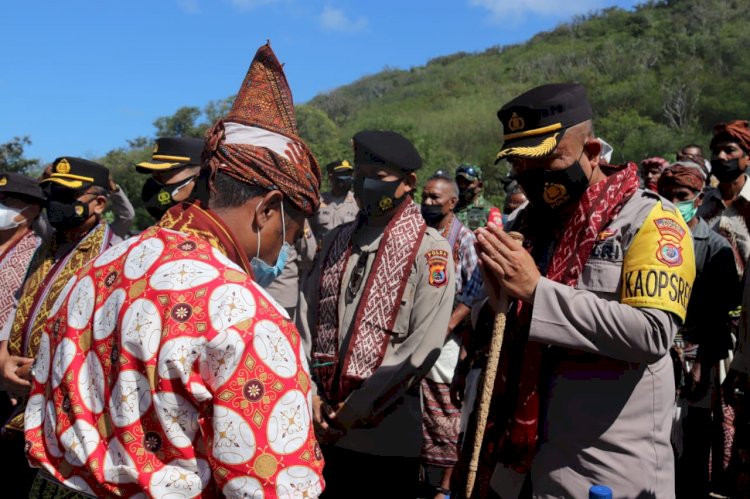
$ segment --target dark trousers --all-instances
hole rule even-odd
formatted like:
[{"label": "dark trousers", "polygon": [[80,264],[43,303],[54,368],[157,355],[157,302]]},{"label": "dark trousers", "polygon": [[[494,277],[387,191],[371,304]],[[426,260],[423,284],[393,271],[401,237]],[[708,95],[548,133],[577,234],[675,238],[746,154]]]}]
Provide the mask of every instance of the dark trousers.
[{"label": "dark trousers", "polygon": [[323,474],[327,486],[320,499],[384,499],[414,499],[418,497],[420,458],[381,456],[371,455],[330,446],[322,446],[325,463]]},{"label": "dark trousers", "polygon": [[677,462],[676,471],[676,496],[682,498],[707,498],[709,491],[709,465],[711,445],[712,426],[711,409],[688,407],[687,414],[683,422],[683,453]]},{"label": "dark trousers", "polygon": [[[23,433],[13,430],[9,430],[7,435],[0,437],[0,452],[4,455],[2,459],[3,463],[0,467],[0,483],[2,483],[2,497],[7,499],[24,498],[28,498],[30,489],[38,470],[30,467],[26,458],[24,449],[25,443]],[[6,396],[3,392],[0,396]]]}]

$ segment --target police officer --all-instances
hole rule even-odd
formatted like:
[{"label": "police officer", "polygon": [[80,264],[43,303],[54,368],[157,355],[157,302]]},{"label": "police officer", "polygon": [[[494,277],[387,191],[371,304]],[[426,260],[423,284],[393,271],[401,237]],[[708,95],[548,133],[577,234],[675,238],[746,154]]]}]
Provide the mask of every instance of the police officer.
[{"label": "police officer", "polygon": [[457,184],[459,188],[459,200],[454,210],[460,222],[470,229],[475,230],[480,227],[484,227],[487,223],[490,210],[493,206],[484,199],[482,195],[483,183],[481,170],[477,165],[463,164],[457,168],[455,178]]},{"label": "police officer", "polygon": [[[674,458],[669,438],[674,400],[674,379],[669,349],[685,316],[695,274],[692,234],[673,204],[640,188],[635,163],[611,171],[600,168],[601,145],[593,131],[592,110],[581,84],[550,84],[534,88],[510,101],[497,113],[506,135],[498,159],[508,158],[529,201],[509,227],[525,236],[523,245],[493,224],[477,230],[480,264],[494,311],[509,312],[491,407],[493,454],[502,463],[497,471],[499,485],[518,484],[517,471],[529,471],[534,497],[586,497],[592,484],[607,484],[621,497],[674,497]],[[500,293],[510,297],[510,310],[501,308]],[[502,490],[501,497],[515,497],[518,492]]]},{"label": "police officer", "polygon": [[139,173],[152,175],[144,184],[142,191],[142,199],[147,211],[158,221],[168,209],[177,203],[190,199],[200,170],[201,158],[204,143],[203,139],[193,138],[157,138],[154,148],[151,161],[138,163],[135,168]]},{"label": "police officer", "polygon": [[315,236],[320,243],[327,232],[340,225],[354,220],[359,210],[351,190],[353,178],[353,166],[346,160],[337,160],[326,165],[329,182],[331,186],[331,191],[322,193],[320,206],[318,211],[310,220],[310,225]]},{"label": "police officer", "polygon": [[399,133],[383,131],[363,131],[354,135],[355,159],[354,191],[362,210],[356,221],[336,228],[327,235],[301,299],[298,323],[303,342],[311,357],[311,367],[315,381],[314,422],[326,462],[324,473],[327,485],[323,497],[334,499],[356,497],[365,499],[382,497],[384,475],[394,485],[387,490],[389,498],[416,498],[422,438],[419,381],[435,361],[446,338],[455,290],[455,271],[450,247],[435,229],[426,226],[419,206],[411,199],[417,182],[415,171],[423,163],[414,146]]}]

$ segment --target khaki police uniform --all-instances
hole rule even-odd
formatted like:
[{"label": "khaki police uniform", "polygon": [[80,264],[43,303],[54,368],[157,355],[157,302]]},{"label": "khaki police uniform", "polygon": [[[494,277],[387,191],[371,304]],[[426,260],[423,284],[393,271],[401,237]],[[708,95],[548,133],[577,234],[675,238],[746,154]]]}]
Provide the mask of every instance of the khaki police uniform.
[{"label": "khaki police uniform", "polygon": [[586,497],[590,486],[595,483],[611,486],[617,497],[674,497],[674,460],[670,440],[675,385],[669,349],[685,314],[695,273],[692,235],[672,204],[647,191],[638,190],[614,220],[601,232],[576,286],[571,287],[541,277],[535,292],[529,339],[561,348],[550,350],[545,422],[539,450],[533,462],[531,473],[534,498]]},{"label": "khaki police uniform", "polygon": [[[379,456],[419,457],[421,453],[421,412],[419,382],[439,355],[445,339],[455,292],[455,272],[446,267],[448,282],[432,283],[428,253],[434,249],[452,254],[448,243],[434,228],[427,228],[413,265],[382,363],[360,388],[351,393],[337,418],[346,426],[353,424],[372,427],[351,429],[334,445],[346,449]],[[354,324],[354,317],[383,236],[383,228],[365,225],[354,234],[352,252],[347,263],[341,286],[338,309],[340,355],[342,359]],[[326,235],[315,267],[300,298],[300,307],[297,323],[309,361],[312,333],[316,329],[320,275],[323,260],[340,229],[336,228]],[[347,288],[358,262],[364,258],[366,262],[361,284],[353,297],[347,296]],[[394,388],[398,388],[395,396],[383,401],[378,400]]]},{"label": "khaki police uniform", "polygon": [[322,241],[327,232],[334,228],[354,220],[359,212],[359,208],[353,194],[350,190],[344,197],[336,197],[330,192],[326,192],[321,195],[321,200],[319,208],[316,214],[311,217],[310,222],[313,232],[318,241]]},{"label": "khaki police uniform", "polygon": [[301,283],[310,271],[312,267],[317,249],[317,244],[309,225],[306,220],[303,235],[296,244],[289,249],[288,260],[282,272],[265,290],[289,313],[290,317],[295,317]]}]

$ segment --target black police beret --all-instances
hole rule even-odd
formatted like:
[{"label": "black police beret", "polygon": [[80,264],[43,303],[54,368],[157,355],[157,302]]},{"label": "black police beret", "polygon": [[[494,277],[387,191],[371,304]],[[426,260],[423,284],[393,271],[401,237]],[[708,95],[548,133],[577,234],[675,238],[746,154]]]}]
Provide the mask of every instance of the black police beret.
[{"label": "black police beret", "polygon": [[353,138],[355,158],[355,164],[373,164],[387,166],[407,172],[419,169],[422,165],[422,159],[412,143],[400,134],[390,131],[379,131],[368,130],[357,133]]},{"label": "black police beret", "polygon": [[137,163],[136,168],[137,172],[150,174],[156,171],[165,171],[189,165],[201,165],[201,157],[204,146],[204,140],[197,138],[158,138],[153,149],[152,161]]},{"label": "black police beret", "polygon": [[84,189],[93,185],[101,187],[105,189],[109,189],[109,170],[104,166],[98,163],[84,159],[72,157],[62,157],[56,159],[53,163],[52,168],[52,172],[50,176],[40,181],[40,184],[51,183],[75,190]]},{"label": "black police beret", "polygon": [[37,200],[41,202],[45,201],[45,196],[37,180],[21,174],[12,172],[4,173],[0,171],[0,193],[7,194],[11,196],[16,195],[20,195]]},{"label": "black police beret", "polygon": [[507,157],[538,158],[547,156],[554,151],[568,128],[592,118],[592,110],[584,87],[579,84],[547,84],[532,89],[510,101],[499,110],[497,115],[504,129],[504,143],[497,157],[497,161]]}]

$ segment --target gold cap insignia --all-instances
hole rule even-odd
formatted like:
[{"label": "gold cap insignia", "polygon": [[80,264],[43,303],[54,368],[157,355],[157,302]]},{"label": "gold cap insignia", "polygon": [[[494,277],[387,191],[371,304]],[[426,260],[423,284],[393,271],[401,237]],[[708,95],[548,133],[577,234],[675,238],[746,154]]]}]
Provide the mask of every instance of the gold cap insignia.
[{"label": "gold cap insignia", "polygon": [[56,171],[57,173],[66,174],[70,172],[71,168],[69,162],[64,158],[60,160],[60,161],[56,166]]},{"label": "gold cap insignia", "polygon": [[508,128],[512,131],[516,131],[524,128],[525,124],[524,119],[519,116],[514,112],[511,117],[508,123]]},{"label": "gold cap insignia", "polygon": [[158,143],[155,143],[153,149],[153,154],[156,154],[158,151]]},{"label": "gold cap insignia", "polygon": [[566,189],[564,185],[547,183],[543,194],[543,198],[546,203],[553,207],[555,207],[564,202],[568,198]]},{"label": "gold cap insignia", "polygon": [[8,181],[7,177],[0,177],[0,186],[4,186],[7,185]]}]

